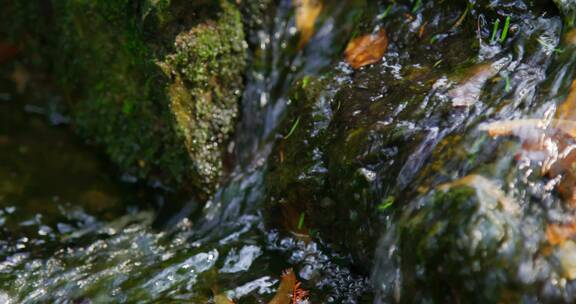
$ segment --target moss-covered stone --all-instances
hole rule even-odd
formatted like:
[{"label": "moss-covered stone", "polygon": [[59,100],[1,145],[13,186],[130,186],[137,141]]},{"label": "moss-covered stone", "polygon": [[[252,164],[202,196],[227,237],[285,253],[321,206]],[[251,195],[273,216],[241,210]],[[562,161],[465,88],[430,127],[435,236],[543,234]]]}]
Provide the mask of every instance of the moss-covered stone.
[{"label": "moss-covered stone", "polygon": [[439,302],[465,300],[474,303],[485,301],[492,302],[503,302],[514,294],[516,298],[521,294],[516,277],[520,261],[520,248],[523,240],[518,232],[521,228],[518,203],[499,191],[497,185],[480,176],[469,176],[458,182],[441,187],[423,199],[427,203],[410,206],[399,221],[402,252],[403,290],[412,291],[404,293],[404,300],[410,302],[419,302],[425,299],[434,299]]},{"label": "moss-covered stone", "polygon": [[[233,128],[238,110],[238,101],[242,87],[242,75],[246,61],[243,25],[238,8],[226,0],[189,2],[176,0],[114,1],[68,0],[70,1],[32,2],[11,1],[2,12],[3,24],[12,25],[5,30],[14,42],[23,45],[26,50],[25,58],[37,58],[38,63],[29,64],[28,69],[40,69],[51,74],[73,119],[73,124],[80,134],[91,142],[104,148],[110,157],[121,169],[141,178],[156,178],[170,186],[180,187],[182,181],[204,197],[214,189],[221,175],[224,147]],[[39,20],[24,23],[36,14],[40,16]],[[18,19],[21,14],[27,18]]]},{"label": "moss-covered stone", "polygon": [[[429,130],[424,125],[443,127],[451,124],[443,119],[452,106],[445,100],[428,96],[429,107],[420,107],[432,86],[436,85],[440,91],[446,89],[435,84],[443,74],[431,68],[438,59],[433,57],[436,52],[446,52],[445,60],[446,66],[461,66],[473,53],[473,49],[456,52],[462,45],[473,43],[473,35],[460,35],[438,45],[429,46],[418,43],[416,33],[411,33],[399,19],[391,19],[387,25],[390,41],[397,35],[399,40],[391,46],[404,57],[390,59],[400,61],[397,66],[420,66],[401,76],[412,79],[408,82],[392,73],[387,67],[377,64],[352,72],[337,66],[321,77],[306,77],[295,83],[292,89],[286,117],[279,130],[282,135],[273,153],[268,179],[271,202],[276,203],[282,208],[287,205],[305,214],[307,227],[318,231],[321,238],[330,241],[335,248],[344,252],[351,252],[358,264],[370,267],[376,242],[380,233],[379,218],[396,208],[394,202],[386,208],[380,207],[391,201],[401,202],[415,192],[403,190],[417,172],[423,160],[410,158],[428,138]],[[447,19],[458,16],[458,3],[440,9],[433,8],[439,19]],[[430,31],[442,30],[446,25],[437,23]],[[367,12],[364,20],[373,20]],[[365,24],[359,24],[356,28],[369,27]]]},{"label": "moss-covered stone", "polygon": [[[561,24],[559,16],[541,18],[540,12],[547,7],[516,0],[517,5],[509,6],[502,3],[447,1],[422,3],[413,21],[406,21],[406,13],[414,13],[413,1],[401,1],[390,7],[382,6],[379,12],[388,16],[384,20],[363,26],[375,31],[382,27],[388,31],[389,49],[383,61],[353,71],[341,63],[322,76],[303,78],[293,86],[285,120],[280,127],[279,138],[272,156],[268,178],[269,202],[278,209],[296,210],[285,214],[304,214],[307,231],[317,231],[320,238],[342,252],[352,255],[357,263],[369,271],[374,261],[374,248],[383,231],[398,224],[396,216],[410,203],[440,184],[472,171],[478,174],[484,173],[482,164],[488,163],[504,171],[511,162],[494,164],[495,143],[475,132],[477,123],[503,109],[509,116],[518,105],[512,103],[514,93],[524,98],[527,91],[524,81],[528,72],[538,74],[546,72],[541,63],[551,64],[553,57],[539,41],[542,37],[559,35]],[[506,41],[491,41],[491,27],[484,25],[478,30],[478,20],[504,20],[509,13],[514,27]],[[456,103],[459,91],[470,102],[466,106]],[[508,82],[518,87],[517,92],[507,87],[505,77],[509,77]],[[518,58],[520,63],[511,64],[511,58]],[[430,22],[419,24],[418,17]],[[531,83],[539,83],[540,79],[530,79]],[[274,218],[280,218],[284,215],[278,212]],[[411,275],[412,269],[406,269],[406,275]]]}]

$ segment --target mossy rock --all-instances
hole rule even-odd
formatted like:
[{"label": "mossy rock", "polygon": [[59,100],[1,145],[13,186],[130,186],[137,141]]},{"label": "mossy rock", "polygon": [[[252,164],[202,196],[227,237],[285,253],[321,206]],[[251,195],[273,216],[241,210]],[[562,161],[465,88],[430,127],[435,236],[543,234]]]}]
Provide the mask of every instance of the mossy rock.
[{"label": "mossy rock", "polygon": [[521,289],[515,287],[519,284],[516,274],[520,261],[522,238],[518,203],[497,191],[497,185],[480,176],[470,176],[452,185],[441,187],[423,198],[422,201],[407,208],[399,222],[402,257],[403,289],[404,301],[415,302],[431,299],[441,302],[467,301],[473,303],[486,301],[495,303],[505,301],[514,294],[521,295]]},{"label": "mossy rock", "polygon": [[[380,233],[381,217],[391,212],[379,206],[393,201],[400,202],[408,198],[413,191],[403,191],[418,171],[418,166],[403,170],[410,157],[426,139],[429,130],[417,126],[429,124],[444,128],[451,124],[446,114],[452,108],[445,100],[431,99],[427,108],[420,107],[430,87],[441,77],[444,70],[435,71],[431,68],[437,60],[433,55],[440,51],[446,53],[445,62],[448,66],[459,66],[473,55],[474,49],[456,52],[464,44],[474,44],[473,27],[466,28],[466,35],[459,34],[443,43],[431,46],[418,42],[417,33],[410,33],[401,18],[390,18],[386,26],[394,51],[403,54],[399,65],[410,66],[418,62],[421,67],[402,77],[411,78],[408,82],[397,77],[385,66],[376,64],[353,71],[336,66],[322,76],[307,76],[296,82],[291,91],[286,117],[279,130],[280,137],[273,153],[268,177],[269,203],[280,209],[288,207],[306,215],[306,227],[318,232],[321,239],[328,241],[339,251],[352,254],[356,262],[368,271],[372,264],[374,249]],[[429,13],[437,14],[439,19],[450,19],[466,6],[455,3],[441,8],[427,9]],[[373,27],[361,21],[374,19],[368,14],[358,23],[357,29]],[[444,30],[445,24],[436,24],[431,32]],[[402,9],[409,10],[411,6],[402,7],[399,3],[397,15],[402,15]]]},{"label": "mossy rock", "polygon": [[[362,26],[372,32],[382,27],[388,32],[389,48],[383,61],[354,70],[342,62],[321,76],[304,77],[293,85],[285,119],[279,128],[277,142],[271,158],[268,177],[268,203],[278,211],[270,217],[285,226],[292,221],[289,217],[301,215],[306,229],[288,227],[291,232],[316,234],[338,251],[351,255],[360,268],[368,272],[373,270],[375,247],[384,230],[398,223],[396,217],[411,202],[440,184],[466,174],[490,171],[489,178],[510,171],[510,162],[497,163],[495,153],[511,153],[505,150],[495,152],[498,144],[484,134],[477,132],[477,125],[501,109],[513,108],[510,95],[506,95],[504,76],[525,78],[524,66],[544,74],[546,69],[534,62],[552,62],[553,57],[538,40],[542,36],[559,34],[562,28],[560,16],[539,17],[548,8],[557,13],[551,1],[544,5],[520,0],[524,4],[508,8],[502,1],[490,6],[487,0],[469,4],[457,1],[425,2],[417,14],[426,20],[437,20],[418,27],[406,21],[406,13],[413,13],[412,1],[401,1],[393,5],[384,20]],[[507,41],[490,43],[491,28],[483,27],[478,40],[478,20],[505,20],[504,12],[511,15],[515,30],[510,32]],[[478,90],[466,97],[474,100],[467,107],[455,104],[452,91],[463,86],[467,94],[472,85]],[[509,65],[509,58],[520,58],[522,68]],[[487,72],[482,83],[471,81],[473,76]],[[389,8],[385,6],[374,12],[382,14]],[[519,95],[527,89],[518,87]]]},{"label": "mossy rock", "polygon": [[[236,120],[246,58],[246,46],[241,15],[237,7],[226,0],[212,1],[147,0],[143,1],[69,0],[68,1],[26,2],[17,1],[7,4],[6,14],[0,13],[8,26],[7,35],[27,50],[22,61],[39,60],[28,65],[30,69],[40,69],[51,75],[71,116],[75,129],[87,140],[103,148],[114,162],[124,171],[141,178],[158,180],[172,188],[189,188],[204,199],[214,190],[222,175],[224,151]],[[20,20],[19,15],[41,16],[27,24],[28,17]]]}]

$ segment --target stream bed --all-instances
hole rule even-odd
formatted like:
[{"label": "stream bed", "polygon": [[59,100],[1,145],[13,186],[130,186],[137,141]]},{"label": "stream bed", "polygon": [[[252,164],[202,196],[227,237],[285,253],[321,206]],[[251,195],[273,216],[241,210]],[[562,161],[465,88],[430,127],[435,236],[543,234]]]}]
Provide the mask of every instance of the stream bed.
[{"label": "stream bed", "polygon": [[[57,98],[40,106],[13,93],[9,85],[0,88],[0,303],[231,303],[272,303],[284,275],[292,269],[309,297],[302,303],[573,303],[576,299],[576,185],[575,161],[576,115],[576,33],[569,17],[574,5],[569,1],[489,0],[467,1],[324,1],[313,23],[315,32],[305,40],[299,35],[293,1],[272,1],[247,25],[248,65],[237,128],[229,147],[230,169],[214,195],[204,204],[176,194],[160,182],[145,183],[112,167],[96,149],[73,136],[66,113],[59,110]],[[346,55],[351,38],[364,36],[386,38],[384,58],[356,65]]]}]

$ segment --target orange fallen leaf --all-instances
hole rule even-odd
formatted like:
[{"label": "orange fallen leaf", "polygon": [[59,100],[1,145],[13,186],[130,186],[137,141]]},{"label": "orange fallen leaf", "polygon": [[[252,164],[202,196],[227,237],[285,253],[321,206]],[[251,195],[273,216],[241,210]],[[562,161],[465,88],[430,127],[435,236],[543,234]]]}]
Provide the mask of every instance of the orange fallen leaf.
[{"label": "orange fallen leaf", "polygon": [[576,237],[576,222],[572,222],[567,224],[549,224],[546,229],[546,235],[548,242],[552,245],[558,245],[563,243],[567,240]]},{"label": "orange fallen leaf", "polygon": [[387,34],[385,30],[381,29],[376,33],[362,36],[355,38],[349,42],[345,50],[346,61],[355,69],[371,64],[375,63],[381,60],[387,50],[388,44]]},{"label": "orange fallen leaf", "polygon": [[296,8],[296,26],[300,34],[300,39],[298,47],[301,48],[309,41],[314,34],[314,28],[316,21],[322,10],[322,4],[320,0],[293,0],[294,5]]},{"label": "orange fallen leaf", "polygon": [[285,270],[281,277],[281,281],[277,291],[274,297],[268,304],[297,304],[304,300],[308,296],[308,292],[300,288],[301,283],[297,280],[295,275],[293,269]]}]

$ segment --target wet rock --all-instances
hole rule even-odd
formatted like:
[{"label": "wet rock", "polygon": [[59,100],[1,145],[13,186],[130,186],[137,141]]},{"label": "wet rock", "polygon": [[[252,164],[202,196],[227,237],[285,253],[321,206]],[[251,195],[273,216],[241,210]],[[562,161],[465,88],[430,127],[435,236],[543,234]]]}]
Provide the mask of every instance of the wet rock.
[{"label": "wet rock", "polygon": [[[470,6],[449,2],[437,7],[432,1],[415,10],[412,6],[394,5],[384,20],[366,26],[374,31],[383,26],[389,34],[389,49],[380,62],[354,71],[342,63],[320,77],[305,77],[294,85],[285,120],[280,128],[268,178],[269,203],[277,209],[297,209],[292,214],[305,214],[307,229],[339,250],[352,256],[361,269],[371,272],[380,302],[570,302],[574,300],[570,242],[552,246],[545,238],[546,224],[570,221],[572,212],[555,189],[558,178],[540,175],[538,160],[523,153],[523,143],[513,138],[492,138],[478,127],[484,122],[509,118],[552,117],[556,106],[567,96],[575,71],[572,41],[560,39],[565,26],[550,6],[521,1],[495,2],[490,6],[482,1]],[[504,22],[509,15],[509,28],[495,27],[497,18]]]},{"label": "wet rock", "polygon": [[[400,5],[394,7],[393,16],[381,24],[375,12],[372,26],[386,28],[389,40],[389,49],[382,61],[354,72],[345,65],[338,65],[322,77],[305,77],[294,85],[284,124],[280,128],[281,137],[274,152],[269,179],[271,202],[292,205],[306,214],[310,227],[319,228],[321,237],[332,240],[340,248],[352,249],[360,264],[370,265],[379,231],[378,224],[387,212],[379,213],[376,208],[390,196],[401,202],[415,190],[410,185],[432,152],[433,147],[465,121],[465,113],[454,109],[448,91],[464,72],[474,67],[475,49],[463,47],[476,44],[473,18],[467,18],[461,29],[439,43],[422,42],[418,28],[423,25],[422,20],[407,20],[401,16],[412,7]],[[457,20],[467,7],[457,3],[444,6],[424,9],[424,14],[432,14],[439,20]],[[449,30],[453,24],[436,21],[426,26],[427,40]],[[335,202],[328,207],[321,202]]]},{"label": "wet rock", "polygon": [[219,181],[223,170],[223,154],[236,120],[246,55],[242,18],[237,7],[228,1],[197,1],[193,2],[175,1],[48,1],[23,3],[16,1],[3,4],[3,32],[25,51],[20,60],[36,75],[44,74],[49,76],[52,84],[63,97],[75,129],[87,140],[103,148],[111,159],[124,171],[141,178],[156,179],[173,188],[191,188],[202,199],[212,192]]},{"label": "wet rock", "polygon": [[576,4],[574,1],[568,0],[554,0],[558,7],[563,13],[565,16],[566,21],[569,25],[573,26],[575,25],[576,17]]},{"label": "wet rock", "polygon": [[400,234],[402,255],[401,260],[403,290],[411,290],[415,293],[403,293],[402,301],[422,301],[428,298],[433,298],[437,300],[478,302],[483,300],[497,303],[505,293],[509,296],[512,292],[516,282],[510,279],[516,277],[518,262],[517,257],[522,245],[518,236],[521,228],[519,214],[506,209],[512,203],[517,211],[519,207],[517,203],[501,194],[495,194],[497,186],[481,177],[473,176],[468,180],[445,186],[431,194],[430,201],[420,205],[416,204],[400,219]]}]

